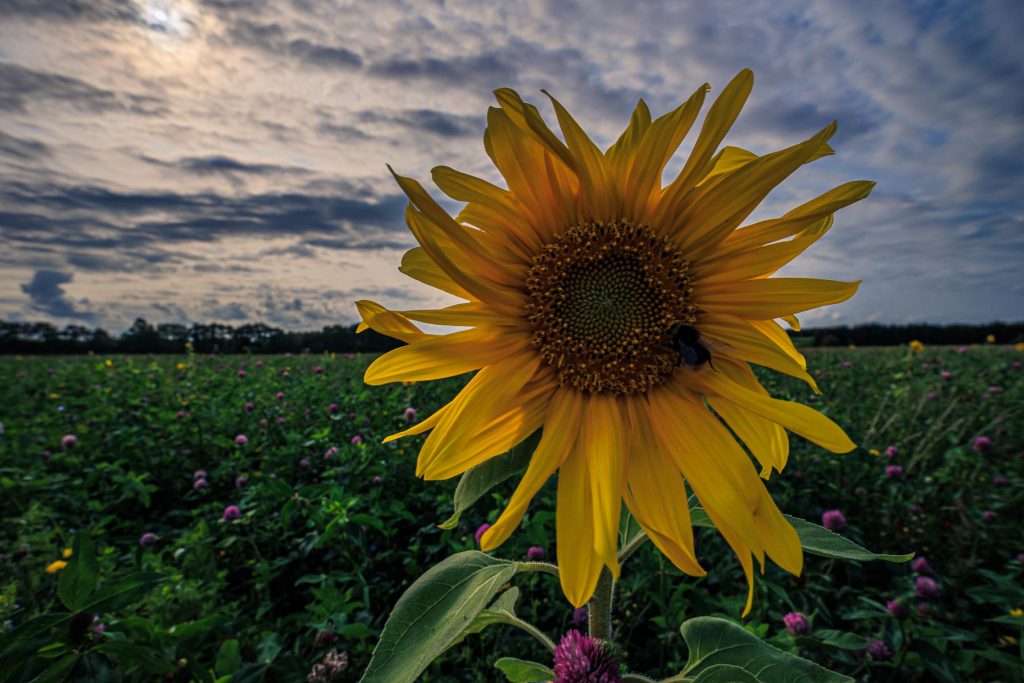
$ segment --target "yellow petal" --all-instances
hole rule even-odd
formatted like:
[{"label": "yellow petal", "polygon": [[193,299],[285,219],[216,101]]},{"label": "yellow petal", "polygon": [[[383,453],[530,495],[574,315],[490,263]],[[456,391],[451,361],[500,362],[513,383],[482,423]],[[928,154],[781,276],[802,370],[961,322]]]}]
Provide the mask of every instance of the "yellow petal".
[{"label": "yellow petal", "polygon": [[648,206],[660,191],[662,174],[667,163],[689,130],[703,103],[707,88],[702,86],[682,105],[654,121],[646,131],[632,161],[625,185],[624,198],[624,214],[638,221],[647,222],[649,217]]},{"label": "yellow petal", "polygon": [[[789,441],[784,429],[778,424],[749,411],[719,395],[710,395],[705,398],[711,406],[725,421],[738,438],[745,443],[762,467],[761,478],[768,478],[772,469],[782,471],[788,458],[789,450]],[[767,395],[767,391],[762,387],[748,366],[720,357],[715,360],[715,369],[723,372],[732,380],[756,393]]]},{"label": "yellow petal", "polygon": [[716,246],[750,214],[772,189],[799,167],[817,157],[837,128],[834,122],[807,141],[778,152],[762,156],[727,175],[675,218],[672,233],[676,235],[681,249],[692,259],[699,259]]},{"label": "yellow petal", "polygon": [[587,460],[593,508],[594,550],[617,580],[619,574],[617,539],[625,477],[626,453],[626,429],[625,418],[617,398],[606,394],[592,394],[587,404],[578,449]]},{"label": "yellow petal", "polygon": [[436,411],[430,416],[413,426],[401,432],[390,435],[382,440],[382,443],[387,443],[407,436],[418,435],[435,427],[450,407],[451,402]]},{"label": "yellow petal", "polygon": [[736,555],[741,564],[748,586],[748,591],[745,605],[740,616],[746,617],[752,608],[754,589],[754,581],[753,564],[751,551],[734,532],[726,526],[721,526],[716,523],[719,531],[725,539]]},{"label": "yellow petal", "polygon": [[620,197],[612,181],[611,171],[607,160],[598,148],[564,107],[554,98],[545,92],[551,101],[574,162],[573,166],[582,186],[582,201],[587,210],[589,219],[599,222],[607,222],[618,218],[621,210]]},{"label": "yellow petal", "polygon": [[594,550],[593,508],[586,453],[577,449],[566,458],[559,470],[556,515],[557,553],[560,581],[564,593],[574,607],[580,607],[587,603],[593,594],[603,564],[601,559]]},{"label": "yellow petal", "polygon": [[[759,321],[750,319],[749,324],[760,332],[791,358],[802,368],[806,370],[807,365],[805,357],[797,350],[790,337],[777,321],[771,320]],[[783,318],[795,331],[799,331],[799,323],[795,316],[787,316]]]},{"label": "yellow petal", "polygon": [[710,170],[697,185],[702,185],[715,178],[724,174],[730,173],[758,158],[757,154],[745,149],[733,146],[726,146],[719,151],[710,162]]},{"label": "yellow petal", "polygon": [[496,359],[478,372],[453,400],[450,409],[426,440],[419,455],[416,474],[431,479],[448,478],[441,476],[470,457],[486,458],[488,455],[478,456],[477,451],[495,455],[505,451],[481,450],[495,447],[493,443],[471,443],[474,437],[497,417],[514,406],[516,397],[527,383],[534,377],[540,364],[540,357],[530,349]]},{"label": "yellow petal", "polygon": [[528,220],[522,220],[530,215],[517,199],[509,192],[486,181],[444,166],[432,168],[432,177],[436,185],[450,197],[459,201],[478,204],[506,218],[501,223],[503,230],[509,232],[513,238],[532,252],[537,250],[541,245],[540,237]]},{"label": "yellow petal", "polygon": [[572,224],[568,201],[573,197],[573,188],[568,184],[567,177],[556,170],[550,154],[533,138],[515,125],[504,110],[493,108],[488,111],[487,126],[484,139],[486,151],[507,183],[512,194],[522,205],[531,223],[544,242],[556,232]]},{"label": "yellow petal", "polygon": [[651,124],[651,114],[645,101],[640,98],[631,116],[629,124],[617,140],[606,150],[605,155],[611,166],[612,172],[620,186],[624,186],[627,174],[635,156],[640,142],[647,129]]},{"label": "yellow petal", "polygon": [[493,550],[505,542],[520,523],[528,507],[530,501],[569,455],[578,439],[582,412],[582,395],[572,389],[557,389],[551,399],[544,422],[549,427],[543,431],[540,441],[521,480],[503,512],[481,539],[481,549],[485,551]]},{"label": "yellow petal", "polygon": [[500,326],[525,327],[527,323],[524,318],[517,316],[507,316],[495,312],[485,305],[475,302],[471,302],[453,305],[439,310],[409,310],[393,312],[405,318],[429,324],[448,326],[471,327],[493,327]]},{"label": "yellow petal", "polygon": [[474,298],[487,303],[495,309],[510,315],[519,315],[525,303],[522,294],[518,291],[475,276],[473,270],[475,262],[466,260],[466,253],[453,251],[444,233],[411,205],[406,209],[406,221],[412,233],[431,260],[451,279]]},{"label": "yellow petal", "polygon": [[701,309],[711,313],[724,313],[752,320],[768,320],[847,300],[855,294],[861,281],[850,283],[819,279],[803,278],[770,278],[695,287],[695,298]]},{"label": "yellow petal", "polygon": [[726,238],[715,251],[714,258],[721,258],[783,239],[799,233],[826,216],[834,214],[838,210],[867,197],[876,184],[869,181],[853,181],[834,188],[814,199],[793,209],[780,218],[763,221],[735,231]]},{"label": "yellow petal", "polygon": [[401,265],[398,270],[404,274],[418,281],[461,298],[472,300],[476,299],[453,280],[430,258],[422,247],[414,247],[403,255]]},{"label": "yellow petal", "polygon": [[729,433],[705,407],[694,400],[672,390],[672,380],[648,393],[654,431],[662,446],[662,451],[672,458],[702,504],[717,526],[727,525],[748,546],[756,549],[760,548],[751,513],[759,499],[759,480],[749,459]]},{"label": "yellow petal", "polygon": [[497,100],[502,109],[512,122],[522,131],[531,135],[552,154],[572,169],[573,158],[565,144],[561,141],[547,125],[535,106],[524,102],[515,90],[507,88],[502,88],[494,91]]},{"label": "yellow petal", "polygon": [[[815,392],[819,393],[815,380],[805,371],[806,364],[797,352],[797,359],[791,355],[788,348],[780,347],[777,340],[767,336],[762,330],[751,322],[732,315],[719,313],[703,316],[699,324],[701,334],[722,346],[728,354],[742,360],[774,369],[807,382]],[[792,347],[787,335],[786,342]]]},{"label": "yellow petal", "polygon": [[493,259],[481,246],[478,238],[473,235],[473,231],[459,224],[439,205],[435,202],[421,185],[414,179],[398,175],[392,170],[393,176],[416,208],[431,226],[440,231],[448,241],[458,249],[465,259],[473,264],[475,270],[496,283],[516,285],[521,281],[521,272],[506,265],[501,261]]},{"label": "yellow petal", "polygon": [[624,497],[629,510],[654,543],[681,571],[694,576],[705,575],[696,558],[686,490],[681,473],[667,454],[663,453],[655,439],[650,422],[649,408],[644,400],[629,401],[632,429],[631,442],[632,446],[627,467],[627,486]]},{"label": "yellow petal", "polygon": [[750,279],[770,276],[802,253],[824,235],[831,228],[834,218],[830,215],[816,221],[802,231],[792,240],[774,243],[734,254],[724,258],[716,258],[714,253],[707,259],[696,262],[693,268],[693,279],[704,284],[711,284]]},{"label": "yellow petal", "polygon": [[442,480],[457,476],[493,457],[506,453],[542,427],[554,383],[550,383],[531,389],[525,389],[513,401],[513,406],[502,411],[482,427],[478,426],[484,420],[464,421],[458,425],[461,438],[447,442],[449,447],[423,470],[423,477],[428,480]]},{"label": "yellow petal", "polygon": [[356,302],[357,309],[363,321],[363,325],[372,329],[379,333],[410,343],[427,339],[438,336],[425,333],[410,322],[405,316],[385,308],[379,304],[368,300],[361,300]]},{"label": "yellow petal", "polygon": [[753,73],[748,69],[743,69],[730,82],[712,105],[706,117],[693,149],[679,175],[666,187],[659,204],[653,224],[658,225],[668,224],[670,218],[678,214],[681,205],[685,196],[709,171],[712,157],[721,142],[737,117],[751,91],[753,83]]},{"label": "yellow petal", "polygon": [[486,332],[472,329],[435,337],[393,350],[376,359],[367,369],[364,378],[366,384],[377,385],[397,381],[418,381],[438,379],[473,371],[525,350],[530,344],[529,337],[523,334]]},{"label": "yellow petal", "polygon": [[763,542],[766,552],[773,561],[785,570],[797,576],[802,572],[803,562],[803,555],[798,534],[790,523],[781,513],[766,489],[761,486],[761,503],[754,512],[754,523]]},{"label": "yellow petal", "polygon": [[719,395],[734,402],[741,407],[775,422],[832,452],[844,453],[854,449],[855,445],[840,427],[827,417],[807,406],[796,402],[776,399],[751,391],[728,379],[722,372],[696,372],[685,377],[685,381],[692,386],[701,388],[707,395]]}]

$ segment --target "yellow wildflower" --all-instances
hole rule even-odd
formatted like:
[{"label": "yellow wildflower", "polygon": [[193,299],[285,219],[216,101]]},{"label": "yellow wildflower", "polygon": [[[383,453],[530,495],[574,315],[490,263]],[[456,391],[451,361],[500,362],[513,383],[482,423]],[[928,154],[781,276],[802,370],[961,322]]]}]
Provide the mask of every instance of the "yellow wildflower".
[{"label": "yellow wildflower", "polygon": [[870,455],[875,457],[879,457],[882,453],[877,449],[870,449],[869,452]]},{"label": "yellow wildflower", "polygon": [[[783,469],[789,456],[788,429],[836,453],[856,447],[837,424],[805,405],[771,398],[748,364],[764,365],[817,386],[778,319],[798,328],[797,313],[850,299],[860,283],[771,276],[828,231],[835,211],[869,195],[873,182],[849,182],[775,219],[739,227],[771,189],[802,165],[829,154],[834,122],[803,143],[764,155],[720,144],[750,93],[754,75],[744,69],[711,107],[679,176],[662,187],[665,167],[695,120],[710,86],[702,85],[685,104],[655,120],[641,100],[624,134],[603,152],[559,103],[552,100],[564,137],[549,129],[536,107],[508,88],[496,91],[499,107],[488,110],[485,148],[507,183],[507,189],[446,167],[433,168],[433,180],[449,197],[467,204],[454,219],[413,179],[395,175],[410,200],[405,218],[419,245],[404,255],[400,272],[465,300],[444,310],[391,311],[371,301],[357,301],[362,325],[408,343],[376,359],[364,374],[367,384],[426,381],[479,371],[452,402],[395,438],[432,430],[419,453],[417,475],[433,480],[450,478],[505,452],[543,426],[543,435],[507,508],[479,541],[484,552],[500,546],[518,527],[534,494],[557,472],[557,556],[563,592],[577,608],[590,600],[603,566],[618,578],[617,535],[623,501],[654,543],[682,572],[701,577],[686,498],[690,487],[737,556],[748,581],[747,614],[753,597],[754,558],[763,566],[767,555],[791,574],[800,575],[804,561],[798,535],[774,503],[738,440],[749,446],[765,475]],[[425,333],[412,322],[467,328],[444,335]]]},{"label": "yellow wildflower", "polygon": [[1009,611],[1010,616],[1016,618],[1021,618],[1024,614],[1024,609],[1020,608],[1011,608]]},{"label": "yellow wildflower", "polygon": [[111,359],[107,358],[108,359],[105,359],[104,363],[106,367],[110,368],[114,365]]},{"label": "yellow wildflower", "polygon": [[994,334],[988,334],[986,338],[987,343],[989,344],[993,344],[996,342],[996,338]]},{"label": "yellow wildflower", "polygon": [[68,563],[63,560],[57,560],[48,565],[45,571],[50,574],[54,574],[62,570],[66,567]]},{"label": "yellow wildflower", "polygon": [[73,554],[73,550],[70,548],[65,548],[62,552],[62,556],[65,560],[70,558]]},{"label": "yellow wildflower", "polygon": [[924,345],[921,341],[917,340],[912,340],[909,345],[912,351],[916,353],[916,352],[920,352],[924,350]]}]

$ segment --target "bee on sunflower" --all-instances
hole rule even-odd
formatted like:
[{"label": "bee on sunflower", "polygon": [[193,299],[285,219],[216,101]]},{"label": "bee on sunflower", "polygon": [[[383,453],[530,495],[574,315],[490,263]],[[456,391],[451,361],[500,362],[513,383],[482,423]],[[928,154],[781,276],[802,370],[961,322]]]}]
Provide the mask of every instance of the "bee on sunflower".
[{"label": "bee on sunflower", "polygon": [[[557,557],[563,593],[577,607],[589,601],[604,566],[618,578],[617,537],[622,501],[656,545],[682,572],[701,576],[687,502],[691,490],[738,557],[748,581],[747,614],[753,597],[753,558],[764,568],[765,555],[794,575],[802,571],[802,551],[797,534],[770,497],[762,480],[787,465],[789,430],[834,452],[849,452],[855,446],[838,425],[808,406],[770,397],[749,367],[754,363],[801,379],[819,391],[779,320],[799,329],[796,313],[850,299],[860,283],[770,276],[826,234],[837,210],[868,196],[874,182],[846,182],[779,217],[740,227],[769,191],[802,165],[829,154],[835,122],[798,145],[760,156],[737,147],[720,145],[751,91],[753,74],[744,69],[726,87],[710,108],[680,174],[663,187],[663,170],[696,119],[710,86],[703,85],[680,107],[654,120],[641,99],[619,140],[602,152],[558,101],[551,98],[563,138],[549,129],[536,107],[508,88],[495,91],[499,106],[488,111],[484,148],[507,183],[507,189],[443,166],[432,170],[435,185],[465,206],[454,219],[413,179],[394,175],[410,200],[405,219],[419,245],[405,254],[399,271],[465,301],[439,310],[391,311],[371,301],[356,302],[365,327],[408,342],[371,363],[364,376],[368,384],[432,380],[477,371],[462,391],[433,415],[388,440],[430,431],[417,458],[417,476],[448,479],[505,452],[541,428],[543,434],[506,509],[480,539],[483,550],[498,548],[517,528],[534,494],[557,471]],[[467,328],[441,335],[424,332],[413,322]],[[740,441],[759,463],[761,477]]]}]

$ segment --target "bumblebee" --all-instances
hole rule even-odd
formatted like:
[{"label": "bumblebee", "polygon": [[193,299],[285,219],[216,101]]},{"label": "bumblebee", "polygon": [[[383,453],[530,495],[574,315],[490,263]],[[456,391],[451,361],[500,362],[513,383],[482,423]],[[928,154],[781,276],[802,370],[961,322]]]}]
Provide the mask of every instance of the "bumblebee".
[{"label": "bumblebee", "polygon": [[673,349],[678,353],[678,365],[695,369],[706,363],[711,364],[711,354],[707,347],[702,343],[698,330],[693,326],[685,324],[677,324],[670,331]]}]

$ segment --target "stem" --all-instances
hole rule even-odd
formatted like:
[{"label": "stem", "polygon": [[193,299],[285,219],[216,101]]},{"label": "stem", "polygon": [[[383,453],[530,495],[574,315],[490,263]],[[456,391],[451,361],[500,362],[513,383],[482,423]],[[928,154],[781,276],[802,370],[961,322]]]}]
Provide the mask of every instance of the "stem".
[{"label": "stem", "polygon": [[611,641],[611,615],[614,590],[614,583],[611,575],[607,568],[603,568],[600,575],[593,595],[588,605],[589,623],[589,633],[592,638],[604,641]]},{"label": "stem", "polygon": [[554,655],[556,647],[553,641],[545,634],[538,629],[533,625],[517,617],[511,617],[507,622],[523,630],[528,633],[540,642]]},{"label": "stem", "polygon": [[517,572],[538,572],[547,573],[557,577],[559,576],[559,571],[556,565],[544,562],[517,562],[516,565]]},{"label": "stem", "polygon": [[620,565],[628,558],[644,543],[649,539],[647,535],[642,529],[634,538],[620,549],[618,559]]}]

